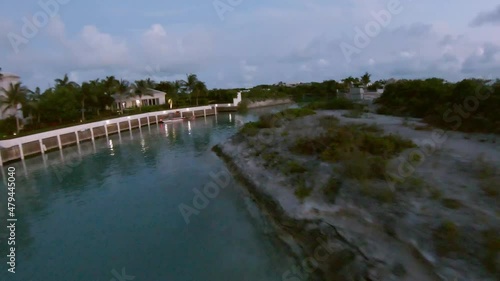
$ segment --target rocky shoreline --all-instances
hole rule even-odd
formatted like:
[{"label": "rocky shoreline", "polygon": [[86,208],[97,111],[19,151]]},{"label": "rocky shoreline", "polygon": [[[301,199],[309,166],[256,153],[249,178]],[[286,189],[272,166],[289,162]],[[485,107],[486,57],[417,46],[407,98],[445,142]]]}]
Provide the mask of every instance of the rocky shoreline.
[{"label": "rocky shoreline", "polygon": [[[446,143],[417,160],[414,171],[410,176],[398,174],[402,180],[363,179],[348,177],[338,171],[339,165],[312,155],[294,153],[292,147],[300,140],[322,135],[331,122],[347,127],[356,124],[377,124],[387,134],[396,134],[412,140],[417,146],[413,149],[406,149],[402,154],[425,148],[425,142],[438,132],[415,129],[421,125],[418,120],[408,120],[370,114],[355,118],[342,117],[347,113],[342,111],[320,111],[313,115],[297,118],[279,118],[270,126],[250,132],[244,129],[224,143],[216,146],[213,150],[226,162],[230,169],[245,185],[258,204],[269,214],[280,230],[292,237],[294,241],[286,241],[299,259],[297,267],[283,273],[282,280],[495,280],[497,272],[492,272],[488,265],[498,266],[498,252],[488,250],[488,243],[497,243],[500,210],[496,204],[497,194],[485,195],[481,189],[455,186],[454,179],[470,185],[479,185],[486,181],[492,183],[494,191],[498,182],[498,170],[489,171],[488,178],[474,179],[476,168],[490,160],[500,160],[496,137],[490,141],[477,141],[470,135],[464,137],[455,132],[447,134]],[[476,158],[467,158],[469,152],[457,151],[457,145],[463,143],[491,157],[480,164]],[[333,199],[331,189],[333,180],[335,188]],[[385,169],[395,171],[389,163]],[[489,167],[498,167],[498,163],[493,162]],[[360,127],[362,131],[371,129],[367,127]],[[464,167],[468,167],[469,171],[463,172]],[[384,189],[389,184],[393,189]],[[483,236],[489,233],[494,238]],[[449,169],[454,169],[456,173],[450,173]]]}]

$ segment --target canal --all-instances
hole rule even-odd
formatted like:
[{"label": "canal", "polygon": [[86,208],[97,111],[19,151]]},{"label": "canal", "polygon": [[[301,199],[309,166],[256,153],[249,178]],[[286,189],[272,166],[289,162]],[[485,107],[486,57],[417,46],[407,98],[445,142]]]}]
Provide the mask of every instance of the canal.
[{"label": "canal", "polygon": [[[293,265],[293,261],[277,241],[270,225],[246,196],[243,187],[230,176],[227,185],[217,195],[203,203],[207,207],[197,208],[192,204],[196,194],[224,169],[224,163],[210,150],[214,145],[230,137],[243,123],[256,118],[257,114],[278,108],[254,110],[247,115],[225,114],[183,122],[147,127],[97,140],[94,145],[90,142],[52,152],[20,162],[5,164],[0,192],[0,215],[1,265],[0,280],[45,281],[114,281],[131,280],[139,281],[216,280],[280,280],[283,273]],[[17,219],[15,231],[15,274],[8,272],[8,223],[6,175],[8,167],[16,167],[15,215]],[[178,208],[184,204],[196,210],[186,219]]]}]

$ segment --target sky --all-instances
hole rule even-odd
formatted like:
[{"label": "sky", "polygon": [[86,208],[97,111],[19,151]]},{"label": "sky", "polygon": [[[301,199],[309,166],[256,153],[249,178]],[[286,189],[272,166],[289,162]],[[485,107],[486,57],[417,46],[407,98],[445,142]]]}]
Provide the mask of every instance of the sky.
[{"label": "sky", "polygon": [[471,77],[482,78],[500,78],[500,3],[496,0],[335,0],[294,0],[280,1],[258,0],[142,0],[37,0],[3,1],[0,11],[0,66],[4,72],[18,74],[25,85],[44,89],[53,85],[55,79],[68,74],[71,80],[78,82],[109,76],[131,80],[150,78],[157,80],[172,80],[185,78],[187,73],[194,73],[211,88],[249,87],[260,84],[270,84],[282,81],[289,83],[330,80],[371,73],[373,80],[393,78],[419,78],[438,77],[453,81]]}]

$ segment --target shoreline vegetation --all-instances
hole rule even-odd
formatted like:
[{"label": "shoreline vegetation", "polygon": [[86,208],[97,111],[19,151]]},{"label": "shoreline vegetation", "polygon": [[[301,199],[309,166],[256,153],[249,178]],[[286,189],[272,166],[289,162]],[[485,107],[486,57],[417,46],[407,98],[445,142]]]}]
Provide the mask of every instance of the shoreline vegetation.
[{"label": "shoreline vegetation", "polygon": [[[380,115],[343,101],[331,101],[261,116],[259,120],[243,125],[238,133],[213,149],[242,181],[264,210],[271,214],[277,226],[294,238],[293,243],[301,247],[299,270],[283,273],[283,280],[307,280],[308,275],[320,275],[321,280],[492,280],[500,278],[500,228],[500,209],[497,203],[500,195],[500,154],[495,135],[487,142],[477,141],[477,134],[453,132],[421,130],[422,120]],[[433,147],[425,142],[435,135],[440,137]]]},{"label": "shoreline vegetation", "polygon": [[53,129],[135,114],[170,109],[170,105],[139,106],[125,110],[114,108],[115,96],[121,99],[135,96],[146,97],[151,94],[151,89],[166,93],[166,100],[172,100],[174,109],[218,103],[230,103],[241,91],[243,100],[238,110],[245,113],[249,104],[267,100],[289,99],[298,103],[310,103],[310,108],[337,109],[350,109],[352,114],[359,115],[363,107],[347,99],[350,87],[362,87],[373,91],[384,89],[383,95],[373,103],[380,114],[400,116],[410,118],[421,118],[431,126],[469,132],[500,133],[500,114],[497,109],[500,108],[500,80],[468,79],[453,83],[437,78],[421,80],[381,80],[371,83],[370,74],[366,73],[359,78],[348,77],[339,81],[331,80],[320,82],[300,83],[291,85],[281,82],[271,85],[258,85],[249,89],[240,88],[228,89],[207,89],[205,82],[199,80],[196,74],[188,74],[185,80],[165,81],[155,81],[150,78],[131,82],[111,76],[84,82],[80,84],[70,80],[66,74],[63,78],[53,80],[55,85],[42,91],[39,87],[31,91],[20,83],[12,85],[9,89],[0,89],[4,95],[0,100],[0,105],[5,108],[18,110],[21,105],[26,124],[21,128],[19,119],[13,116],[0,121],[0,139],[46,131]]}]

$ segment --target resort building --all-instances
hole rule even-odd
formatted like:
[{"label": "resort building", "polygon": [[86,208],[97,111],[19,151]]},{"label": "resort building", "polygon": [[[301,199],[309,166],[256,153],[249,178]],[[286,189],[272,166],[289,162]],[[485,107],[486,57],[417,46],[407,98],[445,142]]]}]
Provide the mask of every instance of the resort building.
[{"label": "resort building", "polygon": [[113,95],[113,97],[115,100],[115,108],[118,110],[132,108],[136,108],[141,106],[145,106],[160,105],[166,104],[166,92],[158,91],[153,89],[149,89],[151,95],[143,95],[142,97],[136,96],[131,96],[124,98],[117,94]]},{"label": "resort building", "polygon": [[[0,79],[0,95],[4,96],[5,95],[3,91],[1,89],[5,89],[6,90],[10,89],[10,85],[13,84],[20,82],[20,77],[14,74],[8,73],[1,73]],[[23,119],[23,114],[21,109],[21,105],[19,103],[18,108],[18,110],[11,108],[4,112],[6,105],[4,105],[0,106],[0,120],[2,120],[12,116],[16,116],[16,114],[18,118]]]}]

